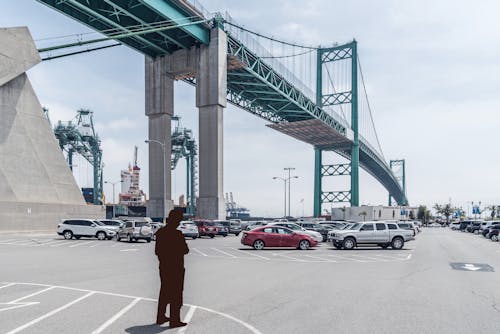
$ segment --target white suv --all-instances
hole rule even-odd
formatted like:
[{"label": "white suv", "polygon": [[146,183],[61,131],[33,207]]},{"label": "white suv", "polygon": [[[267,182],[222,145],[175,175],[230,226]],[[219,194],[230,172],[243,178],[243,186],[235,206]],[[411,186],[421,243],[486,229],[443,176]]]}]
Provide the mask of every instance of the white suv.
[{"label": "white suv", "polygon": [[82,237],[95,237],[100,240],[111,239],[115,236],[116,232],[100,222],[89,219],[67,219],[62,221],[58,226],[57,230],[57,234],[64,236],[65,239],[73,239],[71,238],[79,239]]}]

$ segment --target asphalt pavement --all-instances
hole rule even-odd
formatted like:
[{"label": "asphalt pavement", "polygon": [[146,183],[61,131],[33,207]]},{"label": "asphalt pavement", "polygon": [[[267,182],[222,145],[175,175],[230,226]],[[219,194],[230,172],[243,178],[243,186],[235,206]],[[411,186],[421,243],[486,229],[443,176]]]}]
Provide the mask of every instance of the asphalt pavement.
[{"label": "asphalt pavement", "polygon": [[374,247],[365,247],[351,251],[338,250],[325,243],[312,250],[276,249],[256,251],[240,244],[239,237],[187,240],[190,252],[186,257],[186,277],[182,317],[190,323],[186,328],[172,329],[154,324],[159,281],[154,243],[102,241],[93,239],[65,240],[56,235],[36,234],[0,234],[0,333],[204,333],[230,334],[238,333],[500,333],[499,281],[500,244],[487,240],[481,236],[438,228],[427,228],[399,251]]}]

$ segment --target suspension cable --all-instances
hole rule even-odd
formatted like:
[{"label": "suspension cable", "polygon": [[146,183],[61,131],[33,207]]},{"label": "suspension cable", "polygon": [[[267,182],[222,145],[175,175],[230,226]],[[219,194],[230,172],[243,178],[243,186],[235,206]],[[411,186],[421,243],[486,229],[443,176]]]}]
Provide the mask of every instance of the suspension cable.
[{"label": "suspension cable", "polygon": [[227,21],[229,20],[224,20],[224,23],[226,23],[232,26],[241,30],[266,39],[283,44],[287,45],[301,48],[306,49],[316,50],[319,48],[317,47],[316,47],[301,45],[280,40],[274,38],[266,35],[261,34],[243,27],[234,23]]},{"label": "suspension cable", "polygon": [[380,153],[384,159],[385,161],[385,157],[382,150],[378,136],[374,123],[372,111],[368,97],[364,79],[364,77],[361,64],[358,55],[357,60],[357,61],[360,71],[361,79],[364,92],[367,103],[368,108],[371,121],[374,131]]}]

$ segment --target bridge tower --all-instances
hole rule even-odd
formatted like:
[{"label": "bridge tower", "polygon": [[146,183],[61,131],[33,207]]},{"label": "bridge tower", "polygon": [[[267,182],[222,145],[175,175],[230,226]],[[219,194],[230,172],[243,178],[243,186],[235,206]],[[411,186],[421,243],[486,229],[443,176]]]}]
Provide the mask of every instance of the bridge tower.
[{"label": "bridge tower", "polygon": [[[351,128],[353,135],[350,151],[351,162],[342,164],[323,165],[323,151],[330,151],[337,147],[315,147],[314,202],[314,216],[319,216],[321,212],[322,203],[333,203],[350,202],[351,206],[359,206],[359,143],[358,120],[358,79],[357,56],[357,43],[354,39],[352,42],[347,44],[328,48],[321,48],[317,49],[316,103],[320,108],[330,106],[345,104],[350,104],[351,108]],[[350,89],[346,91],[336,92],[329,94],[324,94],[323,89],[323,68],[326,63],[342,61],[350,59],[351,64],[350,75]],[[330,191],[323,191],[323,185],[322,178],[328,176],[342,176],[345,175],[350,175],[350,190]]]},{"label": "bridge tower", "polygon": [[[406,197],[406,180],[405,163],[405,159],[400,159],[396,160],[390,160],[390,168],[393,172],[397,180],[401,185],[403,191],[404,197],[404,202],[399,204],[402,205],[408,205]],[[388,201],[388,205],[392,207],[392,197],[389,193]]]}]

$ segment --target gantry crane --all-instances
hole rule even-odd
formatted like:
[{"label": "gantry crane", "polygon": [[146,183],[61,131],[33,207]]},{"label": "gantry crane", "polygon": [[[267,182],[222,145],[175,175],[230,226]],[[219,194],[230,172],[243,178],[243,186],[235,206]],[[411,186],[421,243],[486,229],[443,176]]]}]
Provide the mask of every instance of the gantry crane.
[{"label": "gantry crane", "polygon": [[195,215],[196,211],[196,200],[197,184],[196,180],[197,160],[197,145],[191,130],[181,127],[180,116],[173,116],[171,120],[177,122],[171,137],[172,148],[171,163],[171,169],[174,170],[178,162],[182,157],[186,158],[187,171],[186,172],[186,198],[187,202],[186,209],[186,214]]},{"label": "gantry crane", "polygon": [[93,204],[97,205],[102,204],[103,184],[103,168],[101,142],[94,128],[93,119],[93,112],[85,109],[79,109],[75,118],[75,122],[71,121],[67,122],[58,121],[57,125],[54,128],[54,133],[59,143],[60,148],[67,153],[67,159],[70,169],[73,170],[73,155],[78,154],[85,158],[93,167]]}]

